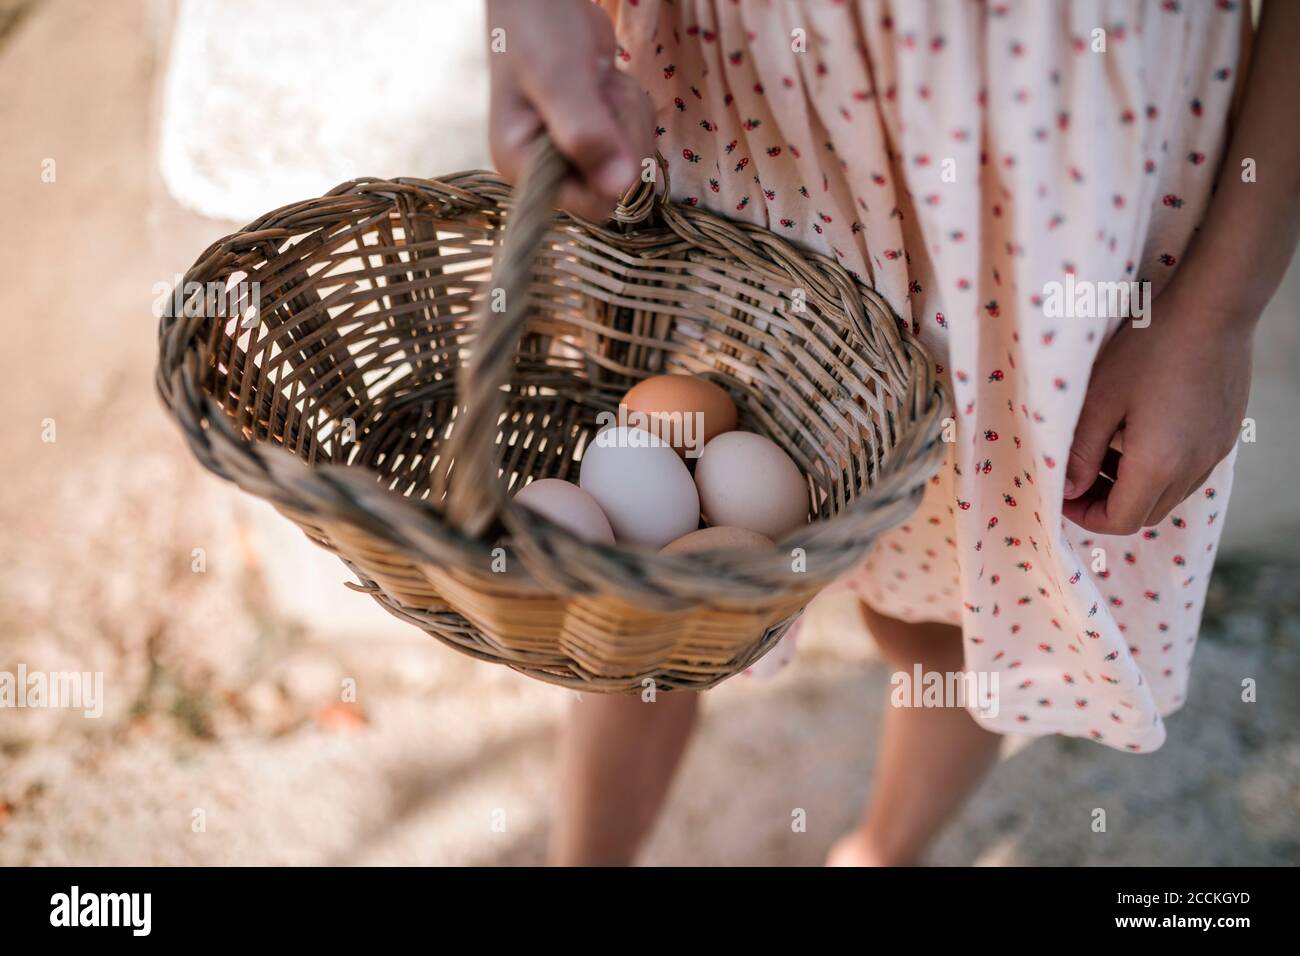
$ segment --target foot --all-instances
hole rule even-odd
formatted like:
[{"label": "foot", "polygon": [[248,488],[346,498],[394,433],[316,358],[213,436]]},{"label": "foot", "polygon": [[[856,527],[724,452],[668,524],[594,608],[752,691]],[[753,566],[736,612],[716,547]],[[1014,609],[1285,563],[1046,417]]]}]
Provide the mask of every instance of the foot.
[{"label": "foot", "polygon": [[902,862],[889,860],[886,855],[877,850],[868,836],[860,829],[852,832],[839,839],[832,847],[828,853],[825,865],[829,867],[876,867],[906,865]]}]

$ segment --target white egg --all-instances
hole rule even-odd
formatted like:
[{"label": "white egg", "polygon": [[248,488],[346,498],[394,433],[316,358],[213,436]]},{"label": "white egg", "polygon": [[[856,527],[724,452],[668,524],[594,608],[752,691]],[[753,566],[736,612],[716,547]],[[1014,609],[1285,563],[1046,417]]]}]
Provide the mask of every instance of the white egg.
[{"label": "white egg", "polygon": [[780,447],[766,437],[749,432],[734,431],[721,434],[708,442],[696,465],[695,479],[704,516],[709,524],[742,528],[765,535],[775,540],[806,523],[809,507],[808,485],[798,466]]},{"label": "white egg", "polygon": [[616,426],[601,431],[583,453],[579,486],[593,497],[609,520],[617,542],[659,548],[698,527],[700,510],[698,492],[687,467],[674,449],[651,433],[626,426]]},{"label": "white egg", "polygon": [[560,479],[549,478],[532,481],[513,496],[515,502],[549,519],[585,541],[602,544],[614,544],[615,538],[610,523],[595,498],[577,485]]}]

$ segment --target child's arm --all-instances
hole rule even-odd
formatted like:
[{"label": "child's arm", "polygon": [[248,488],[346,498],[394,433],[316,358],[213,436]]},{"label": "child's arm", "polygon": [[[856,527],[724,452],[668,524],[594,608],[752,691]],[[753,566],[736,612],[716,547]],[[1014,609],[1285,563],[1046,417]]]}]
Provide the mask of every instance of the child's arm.
[{"label": "child's arm", "polygon": [[588,218],[601,221],[613,209],[616,199],[636,181],[643,157],[652,156],[653,109],[647,96],[632,79],[614,68],[615,36],[608,16],[589,0],[487,0],[487,21],[491,85],[490,138],[493,157],[499,171],[512,182],[520,175],[534,140],[543,128],[580,173],[560,191],[559,206]]},{"label": "child's arm", "polygon": [[[1200,486],[1236,443],[1249,394],[1252,336],[1258,317],[1278,286],[1295,249],[1300,228],[1300,125],[1296,101],[1300,83],[1300,2],[1268,0],[1263,11],[1243,103],[1205,220],[1169,284],[1152,305],[1152,323],[1143,329],[1124,327],[1107,345],[1094,366],[1067,468],[1064,516],[1095,533],[1130,534],[1157,523]],[[1123,429],[1123,451],[1116,483],[1103,498],[1088,495],[1115,431]],[[1243,181],[1243,160],[1252,160],[1257,181]]]}]

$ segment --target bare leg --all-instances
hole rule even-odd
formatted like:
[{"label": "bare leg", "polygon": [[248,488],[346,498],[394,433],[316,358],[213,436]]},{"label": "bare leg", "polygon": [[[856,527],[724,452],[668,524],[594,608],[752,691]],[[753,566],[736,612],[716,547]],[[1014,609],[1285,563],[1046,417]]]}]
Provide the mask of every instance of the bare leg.
[{"label": "bare leg", "polygon": [[[964,709],[958,707],[936,708],[887,706],[874,777],[873,793],[860,825],[831,848],[828,865],[910,865],[916,863],[939,831],[950,821],[996,761],[1001,737],[982,728]],[[861,611],[887,662],[895,669],[910,671],[918,661],[925,671],[954,672],[962,670],[961,629],[942,624],[908,624],[876,613],[864,604]]]},{"label": "bare leg", "polygon": [[697,692],[677,691],[658,694],[654,703],[643,702],[639,695],[585,695],[573,704],[561,741],[558,774],[558,802],[550,853],[553,865],[629,865],[657,816],[694,725],[700,696]]}]

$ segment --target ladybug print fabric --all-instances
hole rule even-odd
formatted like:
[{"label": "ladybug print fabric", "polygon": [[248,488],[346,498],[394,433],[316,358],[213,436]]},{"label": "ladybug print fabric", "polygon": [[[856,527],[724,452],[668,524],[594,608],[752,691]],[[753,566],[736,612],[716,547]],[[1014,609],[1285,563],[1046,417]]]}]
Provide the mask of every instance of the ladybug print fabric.
[{"label": "ladybug print fabric", "polygon": [[[1051,283],[1149,281],[1156,295],[1174,272],[1206,206],[1223,146],[1245,20],[1236,0],[1101,2],[1050,0],[890,2],[886,0],[606,0],[619,39],[618,65],[642,82],[657,106],[659,150],[669,162],[674,198],[765,228],[836,259],[888,299],[908,333],[928,345],[955,399],[955,436],[947,463],[908,522],[884,537],[867,562],[844,582],[880,612],[903,620],[945,622],[962,627],[967,668],[999,673],[999,714],[985,724],[997,731],[1078,736],[1129,751],[1152,751],[1165,740],[1164,717],[1182,705],[1208,580],[1231,486],[1231,457],[1161,525],[1131,537],[1093,537],[1060,515],[1065,467],[1093,360],[1123,319],[1122,315],[1050,317],[1043,300]],[[771,671],[791,655],[789,638],[757,667]]]}]

